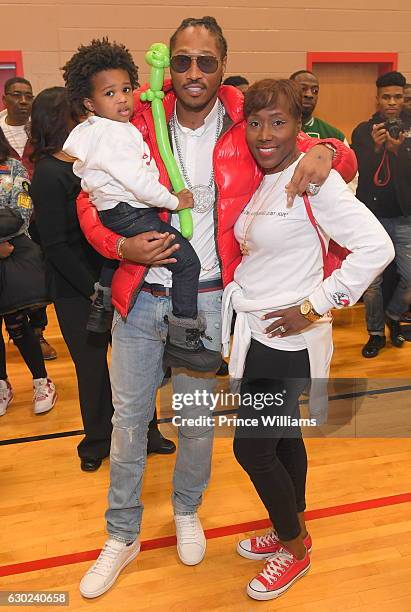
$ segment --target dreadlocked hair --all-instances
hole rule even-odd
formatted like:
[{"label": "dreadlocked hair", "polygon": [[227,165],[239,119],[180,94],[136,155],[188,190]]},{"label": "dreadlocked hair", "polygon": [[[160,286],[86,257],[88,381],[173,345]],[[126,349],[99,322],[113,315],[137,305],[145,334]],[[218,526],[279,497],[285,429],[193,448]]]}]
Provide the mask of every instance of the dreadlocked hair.
[{"label": "dreadlocked hair", "polygon": [[210,16],[205,16],[201,18],[194,18],[192,17],[184,19],[179,26],[170,39],[170,51],[175,44],[178,34],[182,31],[190,27],[204,27],[213,34],[217,41],[221,54],[222,58],[226,57],[228,48],[227,46],[227,42],[224,36],[221,28],[214,17]]},{"label": "dreadlocked hair", "polygon": [[92,77],[98,73],[106,70],[117,69],[123,69],[128,73],[132,87],[135,89],[138,85],[138,68],[134,62],[131,53],[124,45],[109,41],[107,37],[100,39],[93,39],[89,45],[81,45],[77,51],[63,67],[63,77],[66,85],[68,97],[71,105],[77,109],[84,108],[83,99],[92,97]]}]

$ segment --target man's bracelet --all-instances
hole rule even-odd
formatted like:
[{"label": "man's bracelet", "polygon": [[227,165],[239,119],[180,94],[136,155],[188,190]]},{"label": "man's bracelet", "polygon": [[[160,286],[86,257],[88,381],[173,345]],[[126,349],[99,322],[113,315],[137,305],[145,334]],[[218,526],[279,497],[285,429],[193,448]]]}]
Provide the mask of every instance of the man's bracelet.
[{"label": "man's bracelet", "polygon": [[127,239],[126,237],[121,237],[117,242],[116,248],[119,259],[123,260],[124,258],[123,251],[122,251],[124,244]]},{"label": "man's bracelet", "polygon": [[325,147],[329,149],[332,153],[332,160],[334,161],[335,158],[337,154],[337,149],[330,143],[325,143],[321,142],[323,143],[318,143],[321,144]]}]

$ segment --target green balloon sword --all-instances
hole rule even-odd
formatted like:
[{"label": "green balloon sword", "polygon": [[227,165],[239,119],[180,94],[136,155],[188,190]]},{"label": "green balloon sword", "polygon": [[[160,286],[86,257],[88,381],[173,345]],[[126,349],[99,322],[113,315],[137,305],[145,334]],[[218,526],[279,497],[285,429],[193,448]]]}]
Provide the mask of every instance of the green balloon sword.
[{"label": "green balloon sword", "polygon": [[[149,89],[141,93],[140,100],[151,102],[153,116],[155,128],[156,138],[160,154],[166,168],[174,191],[178,192],[186,188],[182,177],[171,148],[169,138],[165,113],[162,101],[164,97],[163,86],[165,68],[169,67],[170,63],[169,48],[163,43],[153,43],[145,55],[145,60],[151,67],[149,83]],[[180,231],[185,238],[190,239],[193,234],[193,224],[191,212],[189,209],[178,211],[180,222]]]}]

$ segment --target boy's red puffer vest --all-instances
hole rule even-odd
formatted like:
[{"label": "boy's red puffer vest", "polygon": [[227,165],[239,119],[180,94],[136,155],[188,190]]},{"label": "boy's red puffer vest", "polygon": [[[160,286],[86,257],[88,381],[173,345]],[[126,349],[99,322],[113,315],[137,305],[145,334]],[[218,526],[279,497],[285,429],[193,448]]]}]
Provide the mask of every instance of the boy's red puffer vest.
[{"label": "boy's red puffer vest", "polygon": [[[233,231],[234,225],[239,215],[259,185],[263,176],[248,149],[245,138],[245,123],[243,119],[243,95],[233,87],[221,86],[218,93],[220,99],[233,124],[219,139],[214,149],[213,159],[217,196],[215,236],[224,286],[231,281],[235,270],[241,259],[241,253]],[[105,228],[100,222],[96,210],[89,201],[87,193],[80,193],[77,202],[77,209],[81,227],[90,243],[105,257],[118,258],[116,248],[118,235]],[[127,262],[122,262],[113,279],[112,290],[113,303],[123,318],[129,312],[146,273],[147,267]],[[134,113],[131,122],[139,129],[148,145],[159,169],[160,180],[165,186],[170,187],[168,176],[156,144],[154,124],[149,104],[140,102],[140,92],[147,88],[147,85],[136,93]],[[330,140],[337,149],[337,154],[333,165],[346,180],[351,180],[356,171],[355,155],[339,141]],[[171,118],[175,104],[175,96],[169,80],[164,87],[165,95],[164,104],[167,121]],[[301,151],[306,151],[319,142],[301,133],[298,139],[298,145]],[[168,211],[159,213],[163,220],[168,220]]]}]

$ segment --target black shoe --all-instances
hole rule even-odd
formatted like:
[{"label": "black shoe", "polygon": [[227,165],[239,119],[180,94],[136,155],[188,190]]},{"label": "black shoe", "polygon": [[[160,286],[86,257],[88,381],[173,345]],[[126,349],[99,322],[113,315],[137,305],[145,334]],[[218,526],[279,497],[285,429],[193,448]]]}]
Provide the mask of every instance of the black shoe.
[{"label": "black shoe", "polygon": [[104,305],[103,292],[99,290],[96,297],[90,307],[90,312],[86,328],[88,331],[96,333],[104,333],[111,330],[113,314],[113,309],[107,310]]},{"label": "black shoe", "polygon": [[411,312],[409,309],[407,312],[403,313],[400,319],[400,322],[407,323],[411,323]]},{"label": "black shoe", "polygon": [[221,365],[219,369],[216,373],[217,376],[224,377],[228,375],[228,364],[227,362],[223,360]]},{"label": "black shoe", "polygon": [[405,339],[405,341],[411,342],[411,325],[403,325],[402,328],[402,334]]},{"label": "black shoe", "polygon": [[176,451],[176,447],[175,443],[171,440],[164,438],[160,432],[157,430],[152,433],[149,431],[148,435],[147,454],[155,453],[158,454],[172,454]]},{"label": "black shoe", "polygon": [[365,345],[362,350],[362,355],[366,358],[372,358],[377,356],[379,352],[386,344],[386,340],[385,336],[375,335],[370,335],[368,342]]},{"label": "black shoe", "polygon": [[390,331],[390,337],[392,345],[398,348],[402,347],[405,341],[405,339],[401,332],[401,327],[400,322],[387,317],[386,319],[386,323]]},{"label": "black shoe", "polygon": [[102,463],[102,459],[87,458],[83,457],[84,458],[80,458],[81,462],[81,470],[87,472],[93,472],[97,470],[98,470]]}]

